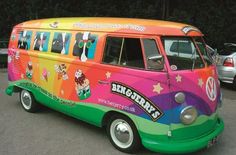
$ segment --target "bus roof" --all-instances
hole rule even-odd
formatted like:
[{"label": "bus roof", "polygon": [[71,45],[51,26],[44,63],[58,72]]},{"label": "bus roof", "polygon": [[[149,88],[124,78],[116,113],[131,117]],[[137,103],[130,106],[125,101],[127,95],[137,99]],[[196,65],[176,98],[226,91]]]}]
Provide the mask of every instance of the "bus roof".
[{"label": "bus roof", "polygon": [[201,36],[203,35],[199,29],[190,25],[172,22],[157,20],[138,19],[132,18],[106,18],[100,17],[102,18],[94,17],[83,17],[79,18],[54,18],[34,20],[24,22],[15,26],[22,28],[43,29],[76,30],[88,31],[107,32],[120,32],[124,33],[143,34],[161,35],[174,36]]}]

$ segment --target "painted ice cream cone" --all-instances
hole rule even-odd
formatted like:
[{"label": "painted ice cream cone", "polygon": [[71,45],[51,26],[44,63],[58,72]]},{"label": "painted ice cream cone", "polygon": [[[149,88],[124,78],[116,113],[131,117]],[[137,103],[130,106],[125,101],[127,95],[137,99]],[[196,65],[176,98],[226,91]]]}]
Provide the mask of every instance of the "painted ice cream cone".
[{"label": "painted ice cream cone", "polygon": [[42,74],[44,79],[47,81],[48,81],[48,78],[47,71],[48,70],[44,69]]}]

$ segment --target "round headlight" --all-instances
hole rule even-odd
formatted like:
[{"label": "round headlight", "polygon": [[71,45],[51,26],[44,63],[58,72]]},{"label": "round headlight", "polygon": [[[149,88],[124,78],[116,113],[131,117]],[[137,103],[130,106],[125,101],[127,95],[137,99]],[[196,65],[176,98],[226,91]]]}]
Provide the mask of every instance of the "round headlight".
[{"label": "round headlight", "polygon": [[189,107],[185,107],[181,112],[180,117],[181,122],[186,125],[192,124],[196,119],[198,114],[196,108],[195,108],[192,106],[187,106]]}]

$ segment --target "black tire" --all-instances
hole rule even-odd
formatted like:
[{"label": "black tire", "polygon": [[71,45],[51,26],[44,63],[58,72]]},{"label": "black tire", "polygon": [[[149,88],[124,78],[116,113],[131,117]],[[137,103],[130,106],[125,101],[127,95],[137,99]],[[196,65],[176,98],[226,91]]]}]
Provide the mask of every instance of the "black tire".
[{"label": "black tire", "polygon": [[233,85],[233,89],[236,90],[236,75],[234,78]]},{"label": "black tire", "polygon": [[[106,127],[107,134],[112,145],[119,150],[126,153],[134,153],[141,148],[141,142],[140,137],[134,124],[128,117],[121,115],[116,115],[118,114],[114,115],[110,118]],[[120,129],[119,131],[114,129]],[[120,130],[124,129],[123,130],[123,131]]]},{"label": "black tire", "polygon": [[22,89],[20,92],[20,102],[22,106],[25,111],[33,113],[38,111],[39,109],[39,104],[36,102],[34,97],[32,93],[26,90]]}]

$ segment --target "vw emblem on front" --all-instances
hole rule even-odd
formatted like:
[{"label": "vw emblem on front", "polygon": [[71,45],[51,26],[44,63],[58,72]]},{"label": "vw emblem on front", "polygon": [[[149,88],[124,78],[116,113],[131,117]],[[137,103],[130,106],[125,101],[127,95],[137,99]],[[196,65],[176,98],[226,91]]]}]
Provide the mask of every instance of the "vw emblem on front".
[{"label": "vw emblem on front", "polygon": [[215,100],[217,96],[217,91],[215,79],[213,77],[209,77],[207,80],[206,85],[206,93],[208,97],[211,101],[215,101]]}]

